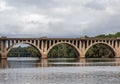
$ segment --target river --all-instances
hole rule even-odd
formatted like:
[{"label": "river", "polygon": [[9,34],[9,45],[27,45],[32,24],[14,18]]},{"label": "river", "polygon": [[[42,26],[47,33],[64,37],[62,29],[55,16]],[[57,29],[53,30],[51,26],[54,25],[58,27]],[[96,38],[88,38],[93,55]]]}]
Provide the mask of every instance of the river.
[{"label": "river", "polygon": [[44,59],[40,60],[36,58],[9,58],[6,60],[1,60],[0,63],[0,84],[120,84],[120,58],[108,58],[104,59],[100,58],[94,59],[82,59],[66,58],[47,59]]}]

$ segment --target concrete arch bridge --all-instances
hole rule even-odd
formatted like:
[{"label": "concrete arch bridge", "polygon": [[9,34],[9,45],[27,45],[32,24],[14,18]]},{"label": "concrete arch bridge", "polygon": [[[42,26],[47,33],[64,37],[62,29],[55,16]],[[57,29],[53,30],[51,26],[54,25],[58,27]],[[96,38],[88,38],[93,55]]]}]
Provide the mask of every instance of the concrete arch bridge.
[{"label": "concrete arch bridge", "polygon": [[79,58],[85,58],[85,55],[89,48],[96,44],[104,44],[110,47],[114,53],[115,55],[115,57],[120,57],[120,38],[49,38],[45,37],[37,38],[8,38],[3,36],[3,37],[0,38],[0,53],[1,59],[4,58],[6,59],[8,54],[13,47],[19,44],[27,44],[31,45],[37,49],[41,55],[41,58],[47,58],[47,56],[51,49],[55,46],[59,44],[67,44],[71,46],[76,49],[76,50],[79,54]]}]

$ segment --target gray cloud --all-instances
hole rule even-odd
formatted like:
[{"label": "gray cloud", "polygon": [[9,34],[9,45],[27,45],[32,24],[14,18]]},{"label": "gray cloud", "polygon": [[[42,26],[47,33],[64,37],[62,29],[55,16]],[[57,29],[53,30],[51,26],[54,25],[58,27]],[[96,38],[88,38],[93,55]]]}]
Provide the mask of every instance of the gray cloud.
[{"label": "gray cloud", "polygon": [[54,37],[80,37],[84,35],[88,35],[92,36],[103,33],[114,33],[120,31],[119,26],[120,28],[120,23],[119,25],[120,19],[120,1],[118,0],[99,0],[101,1],[95,0],[48,0],[1,0],[0,7],[0,35],[6,35],[12,37],[39,37],[43,36]]},{"label": "gray cloud", "polygon": [[99,3],[102,1],[97,2],[99,1],[94,0],[94,1],[89,2],[86,4],[85,5],[86,7],[97,10],[104,10],[106,6],[107,5],[102,4],[104,3]]}]

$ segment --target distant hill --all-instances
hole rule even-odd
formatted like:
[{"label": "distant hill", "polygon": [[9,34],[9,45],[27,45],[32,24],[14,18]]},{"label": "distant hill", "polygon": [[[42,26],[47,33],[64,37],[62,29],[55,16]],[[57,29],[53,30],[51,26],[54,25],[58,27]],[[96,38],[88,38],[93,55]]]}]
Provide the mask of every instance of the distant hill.
[{"label": "distant hill", "polygon": [[120,32],[118,32],[114,34],[109,34],[105,35],[107,34],[101,34],[94,37],[101,38],[102,37],[103,38],[107,38],[105,37],[111,38],[115,38],[120,37]]}]

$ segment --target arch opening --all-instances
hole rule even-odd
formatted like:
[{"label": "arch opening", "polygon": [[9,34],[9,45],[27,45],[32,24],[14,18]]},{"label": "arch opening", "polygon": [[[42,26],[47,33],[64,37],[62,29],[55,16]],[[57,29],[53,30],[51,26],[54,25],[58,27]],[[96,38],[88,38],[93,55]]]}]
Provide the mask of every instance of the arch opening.
[{"label": "arch opening", "polygon": [[76,48],[69,44],[65,43],[62,43],[58,44],[52,47],[48,53],[48,58],[78,58],[79,55],[80,57],[78,50]]},{"label": "arch opening", "polygon": [[22,44],[18,44],[12,47],[8,50],[7,57],[26,57],[39,58],[41,57],[41,53],[40,53],[39,49],[38,49],[34,46],[30,44],[24,43],[20,43]]},{"label": "arch opening", "polygon": [[87,51],[85,55],[86,58],[115,58],[115,53],[113,49],[108,45],[103,43],[99,43],[92,45]]}]

